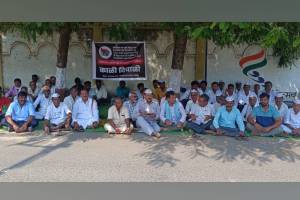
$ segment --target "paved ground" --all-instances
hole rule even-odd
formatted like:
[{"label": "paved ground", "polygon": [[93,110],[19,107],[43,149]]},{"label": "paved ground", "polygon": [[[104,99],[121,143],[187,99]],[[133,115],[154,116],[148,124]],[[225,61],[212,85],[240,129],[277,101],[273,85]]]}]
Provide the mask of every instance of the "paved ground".
[{"label": "paved ground", "polygon": [[0,181],[123,181],[217,181],[300,181],[300,140],[280,140],[276,138],[251,138],[249,142],[239,141],[231,138],[223,137],[207,136],[197,139],[185,136],[176,136],[168,135],[158,140],[137,133],[133,137],[123,136],[108,136],[103,134],[87,133],[73,133],[61,137],[37,136],[6,136],[0,133]]}]

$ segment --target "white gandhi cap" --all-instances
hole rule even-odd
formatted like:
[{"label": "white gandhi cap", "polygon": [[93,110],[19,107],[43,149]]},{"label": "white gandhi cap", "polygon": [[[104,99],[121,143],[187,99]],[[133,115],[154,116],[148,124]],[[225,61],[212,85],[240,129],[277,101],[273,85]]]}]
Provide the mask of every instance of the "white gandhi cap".
[{"label": "white gandhi cap", "polygon": [[235,101],[233,100],[235,99],[231,96],[227,96],[229,97],[226,97],[226,101],[229,102]]},{"label": "white gandhi cap", "polygon": [[53,93],[55,94],[52,94],[52,98],[59,98],[61,96],[57,93]]},{"label": "white gandhi cap", "polygon": [[294,104],[300,104],[300,99],[295,99],[294,102]]},{"label": "white gandhi cap", "polygon": [[152,94],[152,91],[149,89],[147,89],[143,92],[146,94]]}]

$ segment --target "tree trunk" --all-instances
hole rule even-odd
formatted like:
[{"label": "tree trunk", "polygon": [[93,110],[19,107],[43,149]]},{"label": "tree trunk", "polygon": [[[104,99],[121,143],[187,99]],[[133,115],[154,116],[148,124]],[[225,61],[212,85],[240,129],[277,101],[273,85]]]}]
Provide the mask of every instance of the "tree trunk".
[{"label": "tree trunk", "polygon": [[184,61],[185,54],[187,42],[187,35],[182,35],[178,36],[178,35],[174,33],[174,47],[173,51],[171,68],[172,68],[169,81],[169,87],[173,88],[176,93],[178,94],[180,93],[180,89],[182,76],[182,72]]},{"label": "tree trunk", "polygon": [[71,29],[68,24],[67,22],[65,25],[65,26],[60,29],[59,34],[59,45],[57,53],[56,76],[56,86],[59,90],[65,88],[66,72],[66,70],[68,55],[69,44],[71,36]]}]

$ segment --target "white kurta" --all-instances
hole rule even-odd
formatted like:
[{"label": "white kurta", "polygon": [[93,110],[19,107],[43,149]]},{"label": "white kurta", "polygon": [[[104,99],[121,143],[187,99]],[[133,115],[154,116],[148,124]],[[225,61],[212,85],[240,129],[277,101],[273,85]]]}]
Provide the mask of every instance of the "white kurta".
[{"label": "white kurta", "polygon": [[199,105],[197,101],[195,102],[192,101],[194,100],[189,100],[186,105],[186,106],[185,110],[187,115],[188,114],[191,112],[192,108]]},{"label": "white kurta", "polygon": [[254,92],[250,91],[249,92],[247,96],[244,91],[245,90],[241,90],[238,94],[237,97],[238,95],[237,102],[238,104],[241,100],[243,103],[249,104],[249,97],[251,94],[256,96],[256,94]]},{"label": "white kurta", "polygon": [[285,116],[287,113],[289,109],[287,105],[284,103],[283,102],[281,106],[279,110],[278,107],[275,103],[275,107],[279,112],[281,117],[284,118],[285,118]]},{"label": "white kurta", "polygon": [[52,102],[47,109],[46,116],[45,114],[45,119],[50,121],[51,125],[52,124],[58,125],[65,122],[67,117],[67,114],[71,113],[71,109],[70,111],[67,106],[63,103],[59,103],[61,104],[57,107],[56,108]]},{"label": "white kurta", "polygon": [[47,111],[48,106],[51,104],[51,100],[50,95],[47,99],[44,94],[39,94],[36,100],[34,101],[33,105],[35,109],[40,105],[38,112],[35,112],[35,118],[38,119],[42,119],[44,118]]},{"label": "white kurta", "polygon": [[64,99],[64,103],[68,108],[68,109],[72,111],[73,110],[73,106],[76,100],[77,100],[81,97],[76,96],[75,101],[74,100],[72,96],[70,95],[68,96]]},{"label": "white kurta", "polygon": [[[288,124],[294,128],[300,128],[300,112],[297,113],[297,115],[291,107],[287,112],[284,119],[284,124]],[[290,128],[284,125],[282,125],[283,130],[288,133],[290,133],[293,131]]]},{"label": "white kurta", "polygon": [[213,104],[217,102],[216,99],[216,95],[217,93],[221,93],[220,89],[219,91],[218,89],[214,94],[213,90],[209,90],[207,94],[209,97],[209,101],[212,105]]},{"label": "white kurta", "polygon": [[74,103],[73,107],[72,116],[72,123],[76,122],[85,129],[93,124],[93,122],[98,122],[99,120],[99,114],[98,110],[97,103],[96,101],[90,98],[88,98],[87,102],[83,102],[82,98],[80,98]]},{"label": "white kurta", "polygon": [[[175,111],[175,104],[172,106],[170,106],[171,118],[173,118],[168,120],[170,120],[174,123],[176,124],[180,122],[184,123],[186,120],[186,113],[181,103],[180,102],[176,102],[178,103],[179,111],[181,114],[181,118],[177,122]],[[166,108],[166,107],[164,103],[161,107],[160,118],[162,122],[165,122],[166,120],[165,116]]]},{"label": "white kurta", "polygon": [[244,121],[247,121],[248,116],[252,113],[253,107],[250,106],[252,105],[248,104],[244,106],[242,111],[241,114],[242,116]]},{"label": "white kurta", "polygon": [[207,104],[207,105],[203,107],[199,105],[198,106],[194,106],[191,111],[191,114],[197,115],[195,116],[197,117],[196,120],[193,122],[199,125],[204,123],[204,124],[208,122],[209,121],[205,121],[205,116],[211,116],[213,115],[212,110],[212,106],[209,104]]},{"label": "white kurta", "polygon": [[125,120],[130,118],[129,113],[127,107],[123,106],[122,107],[119,113],[115,105],[114,105],[110,107],[108,111],[108,119],[112,120],[117,127],[121,127],[125,125],[126,125],[126,121]]}]

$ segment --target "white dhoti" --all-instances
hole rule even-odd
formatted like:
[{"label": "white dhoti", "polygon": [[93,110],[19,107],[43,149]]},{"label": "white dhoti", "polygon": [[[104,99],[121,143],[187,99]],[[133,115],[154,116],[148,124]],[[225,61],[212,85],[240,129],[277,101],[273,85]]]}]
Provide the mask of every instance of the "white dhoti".
[{"label": "white dhoti", "polygon": [[[107,122],[104,126],[104,129],[110,133],[114,133],[116,132],[114,128],[108,123]],[[125,132],[127,128],[126,124],[122,125],[116,127],[119,128],[121,132],[121,133],[125,133]],[[131,124],[130,123],[130,128],[133,129],[133,125]]]},{"label": "white dhoti", "polygon": [[74,125],[74,122],[76,122],[80,125],[78,126],[81,126],[85,129],[88,127],[93,125],[93,122],[96,122],[91,118],[89,119],[78,119],[75,121],[73,121],[72,125]]}]

